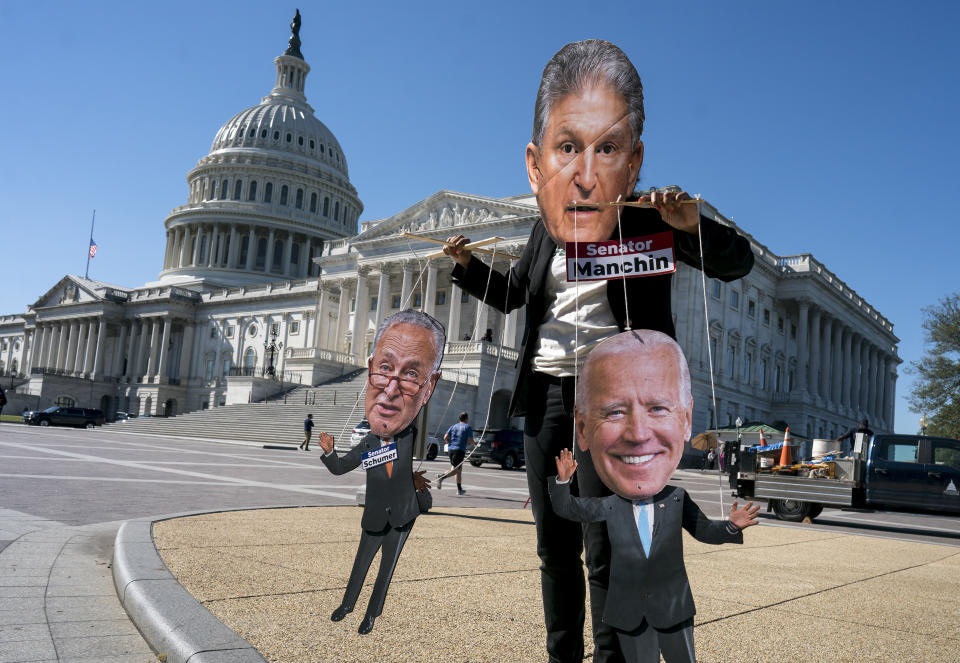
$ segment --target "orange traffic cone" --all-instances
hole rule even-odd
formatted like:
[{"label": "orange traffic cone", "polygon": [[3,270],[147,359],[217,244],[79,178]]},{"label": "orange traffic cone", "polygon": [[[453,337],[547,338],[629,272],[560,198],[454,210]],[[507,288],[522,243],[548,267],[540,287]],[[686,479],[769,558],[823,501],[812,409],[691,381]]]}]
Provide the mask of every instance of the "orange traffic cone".
[{"label": "orange traffic cone", "polygon": [[781,455],[779,463],[781,467],[792,465],[792,456],[789,444],[790,443],[789,432],[789,427],[787,427],[785,431]]},{"label": "orange traffic cone", "polygon": [[760,434],[760,446],[767,446],[767,444],[763,434],[763,432],[761,429]]}]

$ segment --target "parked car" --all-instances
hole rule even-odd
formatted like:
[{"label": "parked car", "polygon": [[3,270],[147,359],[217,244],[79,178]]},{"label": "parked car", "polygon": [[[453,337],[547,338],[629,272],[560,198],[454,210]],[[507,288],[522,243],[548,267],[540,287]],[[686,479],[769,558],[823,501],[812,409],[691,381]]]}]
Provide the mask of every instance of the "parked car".
[{"label": "parked car", "polygon": [[504,430],[488,431],[486,435],[480,442],[477,448],[470,457],[470,464],[478,468],[483,462],[492,462],[500,464],[503,469],[513,469],[522,467],[525,463],[523,440],[523,432],[519,430],[502,429]]},{"label": "parked car", "polygon": [[118,423],[127,421],[135,416],[123,411],[119,411],[115,413],[115,417],[114,422]]},{"label": "parked car", "polygon": [[350,444],[351,448],[356,446],[370,431],[370,423],[365,419],[364,419],[354,427],[351,434]]},{"label": "parked car", "polygon": [[24,415],[24,422],[32,425],[47,426],[54,425],[75,426],[89,428],[103,425],[105,421],[104,413],[100,410],[96,409],[69,407],[53,406],[42,411],[30,412]]},{"label": "parked car", "polygon": [[[440,447],[438,439],[433,436],[428,436],[427,443],[426,460],[435,460],[440,452]],[[444,452],[447,453],[447,445],[444,443]]]}]

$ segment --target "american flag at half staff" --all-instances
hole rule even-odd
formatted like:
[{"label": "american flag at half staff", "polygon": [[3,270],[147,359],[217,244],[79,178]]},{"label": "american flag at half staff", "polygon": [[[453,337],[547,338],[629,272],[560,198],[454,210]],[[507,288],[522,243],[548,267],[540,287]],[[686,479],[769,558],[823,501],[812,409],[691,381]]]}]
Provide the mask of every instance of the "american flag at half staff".
[{"label": "american flag at half staff", "polygon": [[94,258],[98,248],[98,246],[91,237],[89,249],[89,257]]}]

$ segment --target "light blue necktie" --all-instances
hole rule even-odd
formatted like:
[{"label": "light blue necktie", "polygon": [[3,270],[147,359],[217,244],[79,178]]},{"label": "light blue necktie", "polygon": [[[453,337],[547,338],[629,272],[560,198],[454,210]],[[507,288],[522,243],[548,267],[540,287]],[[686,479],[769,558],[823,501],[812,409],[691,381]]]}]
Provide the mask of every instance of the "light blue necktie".
[{"label": "light blue necktie", "polygon": [[651,545],[651,535],[647,512],[646,505],[640,505],[640,511],[637,522],[638,531],[645,554],[648,558],[649,556]]}]

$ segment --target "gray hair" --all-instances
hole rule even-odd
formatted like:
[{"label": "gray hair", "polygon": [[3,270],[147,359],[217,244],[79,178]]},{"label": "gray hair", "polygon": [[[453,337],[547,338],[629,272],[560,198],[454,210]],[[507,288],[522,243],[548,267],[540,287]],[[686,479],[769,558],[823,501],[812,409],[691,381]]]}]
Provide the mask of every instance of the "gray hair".
[{"label": "gray hair", "polygon": [[428,330],[432,333],[436,355],[435,361],[432,372],[436,372],[439,368],[443,358],[446,337],[445,328],[441,323],[428,314],[411,309],[406,309],[393,314],[384,319],[376,333],[373,346],[375,349],[383,334],[391,327],[398,324],[408,324],[420,327]]},{"label": "gray hair", "polygon": [[689,408],[692,402],[691,381],[689,369],[684,353],[678,343],[668,335],[655,330],[643,329],[620,333],[601,342],[591,351],[579,373],[576,389],[575,402],[577,409],[582,412],[586,411],[588,392],[588,382],[591,363],[606,355],[615,354],[624,355],[625,362],[627,353],[650,353],[662,348],[668,349],[676,360],[679,373],[678,395],[681,406],[685,409]]},{"label": "gray hair", "polygon": [[620,48],[607,41],[592,39],[567,44],[554,55],[544,68],[535,104],[532,142],[540,149],[547,122],[553,106],[568,94],[580,91],[592,84],[606,84],[622,96],[629,110],[629,120],[634,142],[642,136],[644,120],[643,93],[642,82],[633,64]]}]

